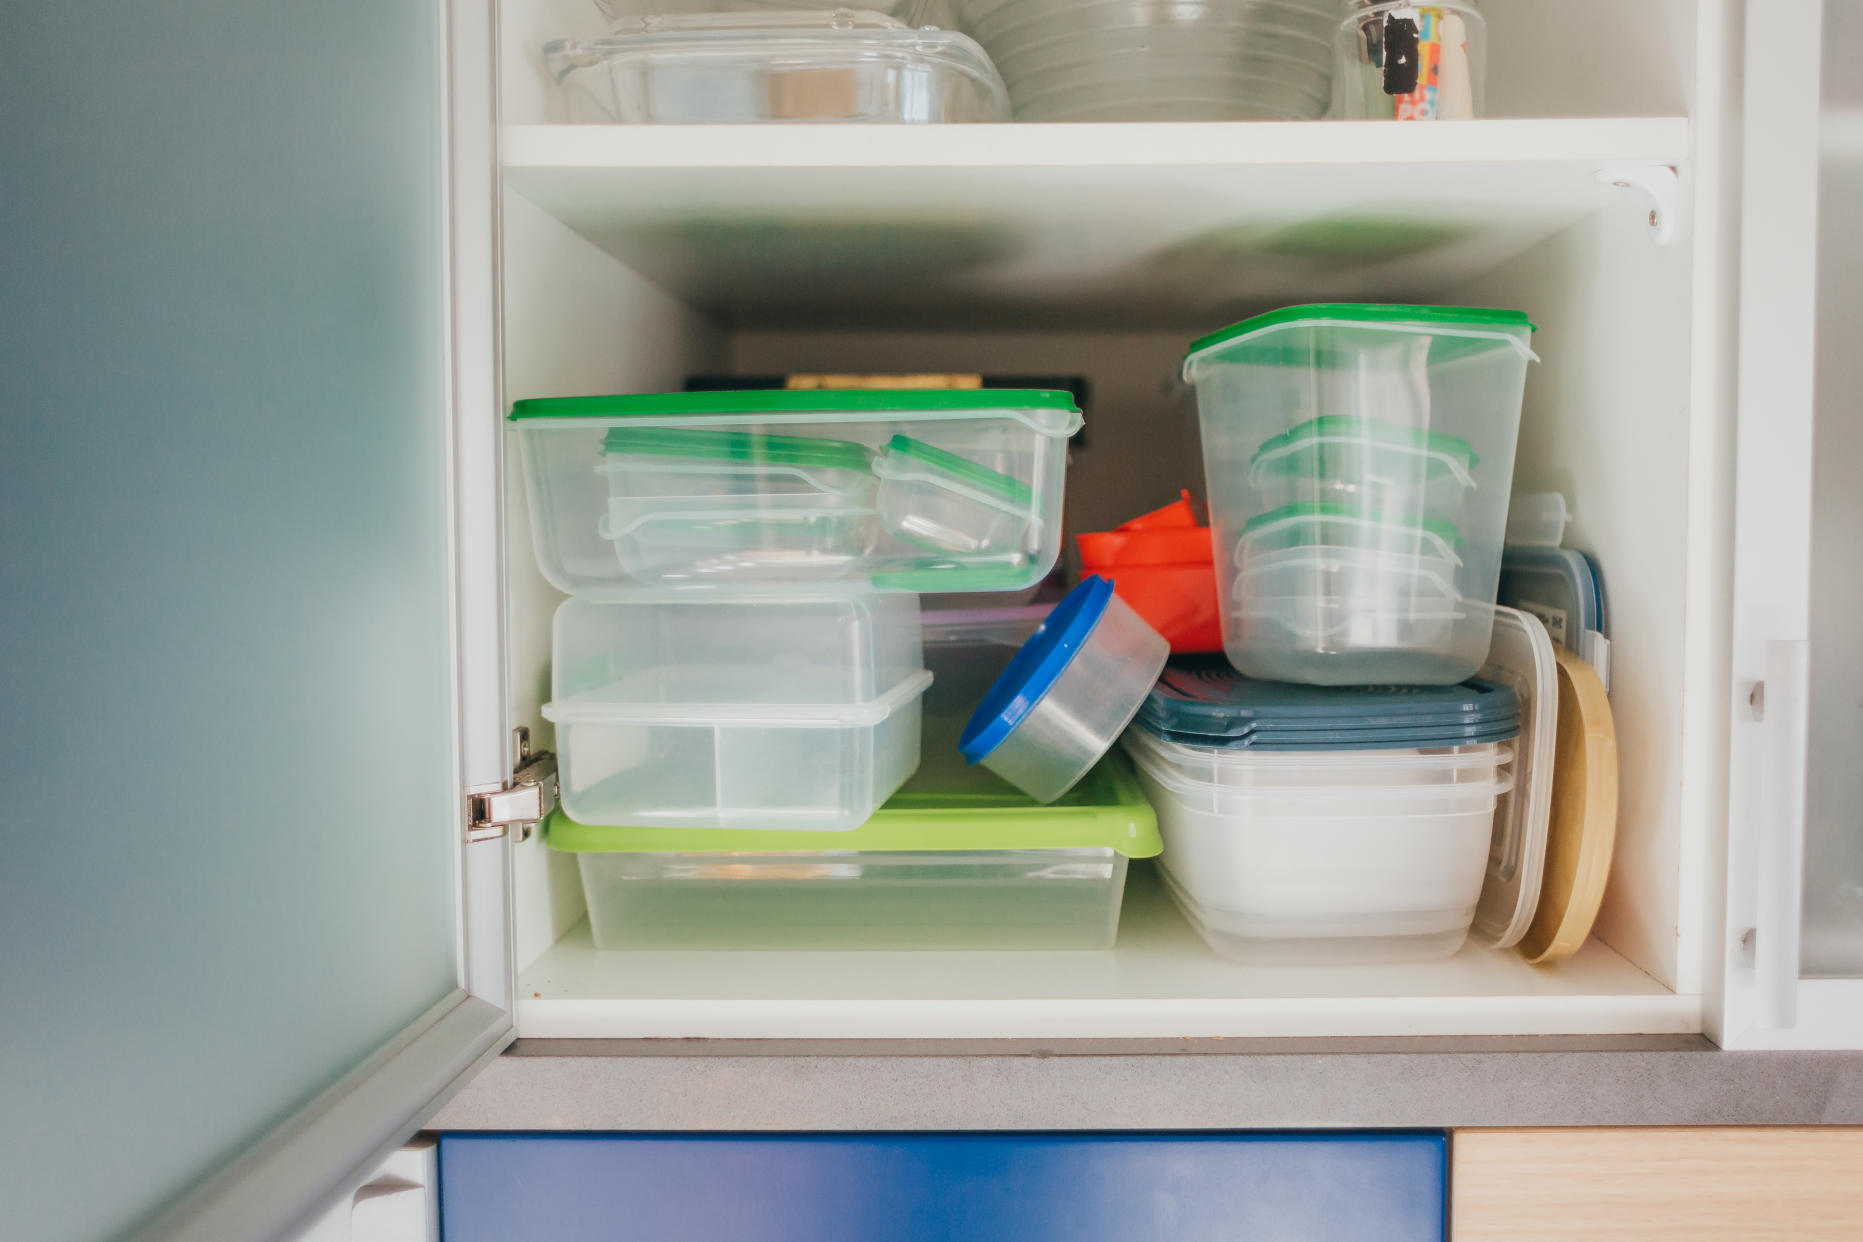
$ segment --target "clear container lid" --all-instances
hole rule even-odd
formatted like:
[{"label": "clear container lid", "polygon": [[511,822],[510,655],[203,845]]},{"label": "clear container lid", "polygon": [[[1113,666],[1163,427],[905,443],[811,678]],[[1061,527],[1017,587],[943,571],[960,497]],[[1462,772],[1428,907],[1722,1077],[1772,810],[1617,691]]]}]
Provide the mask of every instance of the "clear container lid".
[{"label": "clear container lid", "polygon": [[1123,756],[1113,755],[1102,761],[1067,794],[1045,806],[1006,786],[978,791],[946,792],[909,788],[896,794],[863,825],[848,832],[674,828],[607,827],[579,824],[557,808],[546,821],[545,836],[550,849],[574,853],[883,852],[927,851],[976,852],[1103,848],[1133,858],[1153,857],[1162,851],[1154,814]]},{"label": "clear container lid", "polygon": [[1431,342],[1430,363],[1440,363],[1497,349],[1514,349],[1530,360],[1537,360],[1527,341],[1536,327],[1523,311],[1487,308],[1384,304],[1315,304],[1284,308],[1245,320],[1204,336],[1190,345],[1182,367],[1185,380],[1195,383],[1204,365],[1216,362],[1267,366],[1352,365],[1358,360],[1358,352],[1312,338],[1280,339],[1291,333],[1311,333],[1312,329],[1340,328],[1403,333],[1444,339]]},{"label": "clear container lid", "polygon": [[1533,613],[1547,626],[1555,645],[1576,651],[1582,634],[1587,631],[1602,631],[1602,594],[1589,560],[1575,549],[1541,548],[1504,548],[1497,598],[1503,604]]},{"label": "clear container lid", "polygon": [[1532,922],[1540,897],[1551,803],[1558,696],[1558,677],[1553,647],[1545,629],[1532,615],[1502,606],[1496,609],[1489,658],[1481,673],[1490,682],[1508,685],[1521,707],[1520,735],[1515,747],[1515,786],[1497,803],[1487,876],[1473,922],[1474,932],[1497,948],[1511,947],[1521,940]]},{"label": "clear container lid", "polygon": [[1505,531],[1505,545],[1512,547],[1557,547],[1562,543],[1564,531],[1572,519],[1565,496],[1558,492],[1515,495],[1510,504]]}]

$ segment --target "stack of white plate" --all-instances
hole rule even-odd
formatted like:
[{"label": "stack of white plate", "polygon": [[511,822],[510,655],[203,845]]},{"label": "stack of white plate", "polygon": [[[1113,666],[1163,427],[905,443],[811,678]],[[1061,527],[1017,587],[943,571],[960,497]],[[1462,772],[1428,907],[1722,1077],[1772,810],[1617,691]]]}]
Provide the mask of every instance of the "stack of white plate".
[{"label": "stack of white plate", "polygon": [[1007,83],[1018,121],[1292,120],[1320,118],[1330,106],[1332,32],[1338,20],[1336,0],[956,0],[959,23],[985,47]]}]

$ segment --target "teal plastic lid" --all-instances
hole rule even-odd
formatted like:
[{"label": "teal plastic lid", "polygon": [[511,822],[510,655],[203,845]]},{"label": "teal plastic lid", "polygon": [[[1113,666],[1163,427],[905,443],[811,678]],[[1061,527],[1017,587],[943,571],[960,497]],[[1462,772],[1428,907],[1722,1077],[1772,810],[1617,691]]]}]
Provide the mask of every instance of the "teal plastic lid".
[{"label": "teal plastic lid", "polygon": [[959,792],[901,790],[862,826],[848,832],[674,828],[607,827],[581,824],[557,808],[546,820],[545,835],[550,850],[579,853],[746,853],[846,851],[895,852],[1108,848],[1130,858],[1155,857],[1162,849],[1155,818],[1123,755],[1109,755],[1059,801],[1045,806],[1008,787]]},{"label": "teal plastic lid", "polygon": [[992,410],[1044,410],[1080,415],[1072,395],[1064,391],[1029,389],[770,389],[766,390],[729,390],[530,399],[516,401],[508,418],[514,421],[537,419],[621,419],[651,417],[762,414],[780,416],[814,414],[898,414]]},{"label": "teal plastic lid", "polygon": [[[1270,526],[1286,520],[1307,518],[1326,519],[1333,518],[1359,522],[1395,530],[1414,531],[1435,536],[1449,546],[1460,547],[1464,542],[1457,528],[1447,521],[1421,516],[1411,516],[1395,519],[1379,513],[1341,504],[1326,502],[1302,502],[1273,509],[1247,520],[1241,529],[1244,537],[1259,533]],[[1300,540],[1301,544],[1321,542],[1317,540]]]},{"label": "teal plastic lid", "polygon": [[1025,508],[1032,506],[1035,493],[1030,485],[1014,477],[985,467],[962,456],[902,434],[895,434],[883,450],[882,464],[889,457],[902,458],[935,473],[949,476],[953,481]]},{"label": "teal plastic lid", "polygon": [[1480,461],[1467,441],[1461,438],[1374,418],[1346,415],[1324,415],[1307,420],[1263,442],[1251,459],[1251,464],[1282,454],[1288,464],[1283,472],[1291,471],[1297,458],[1291,451],[1326,438],[1359,440],[1382,447],[1439,455],[1460,461],[1465,468],[1473,468]]},{"label": "teal plastic lid", "polygon": [[1492,308],[1390,304],[1311,304],[1283,308],[1233,324],[1195,340],[1186,352],[1186,359],[1222,344],[1275,327],[1296,326],[1311,322],[1360,323],[1379,325],[1413,325],[1426,330],[1439,327],[1474,329],[1490,333],[1536,332],[1537,328],[1523,311]]},{"label": "teal plastic lid", "polygon": [[844,469],[865,473],[871,467],[871,452],[863,445],[848,441],[807,436],[774,435],[712,428],[636,427],[612,427],[604,437],[603,453],[613,455],[649,455],[744,463]]}]

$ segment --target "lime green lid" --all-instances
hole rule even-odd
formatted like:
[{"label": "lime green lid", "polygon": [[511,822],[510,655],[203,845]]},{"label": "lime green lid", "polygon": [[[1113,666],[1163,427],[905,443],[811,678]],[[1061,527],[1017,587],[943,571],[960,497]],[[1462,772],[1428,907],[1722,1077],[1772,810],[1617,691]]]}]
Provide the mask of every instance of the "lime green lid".
[{"label": "lime green lid", "polygon": [[569,819],[559,807],[545,821],[546,840],[552,850],[579,853],[749,853],[842,851],[895,852],[1109,848],[1129,858],[1153,857],[1163,850],[1154,813],[1139,788],[1123,755],[1109,755],[1058,802],[1043,806],[1014,790],[1002,789],[963,793],[901,790],[861,827],[848,832],[610,827],[584,825]]},{"label": "lime green lid", "polygon": [[712,428],[681,428],[658,426],[618,426],[607,431],[603,447],[604,454],[651,455],[735,462],[868,471],[872,456],[865,446],[850,441],[804,436],[773,435]]},{"label": "lime green lid", "polygon": [[509,416],[510,420],[587,418],[594,419],[622,419],[647,417],[764,414],[775,416],[860,413],[881,415],[931,411],[947,412],[1004,409],[1030,409],[1080,413],[1070,392],[1030,389],[761,389],[529,399],[516,401]]},{"label": "lime green lid", "polygon": [[1497,332],[1534,331],[1538,330],[1523,311],[1489,308],[1388,304],[1312,304],[1279,309],[1232,325],[1195,340],[1186,352],[1186,359],[1215,346],[1274,327],[1295,326],[1314,321],[1354,323],[1415,325],[1424,329],[1435,327],[1456,327]]},{"label": "lime green lid", "polygon": [[1251,462],[1325,438],[1345,438],[1366,441],[1377,445],[1441,455],[1459,460],[1467,469],[1475,466],[1479,459],[1467,441],[1461,438],[1373,418],[1345,415],[1325,415],[1307,420],[1265,441],[1251,458]]},{"label": "lime green lid", "polygon": [[1397,517],[1348,505],[1328,502],[1301,502],[1280,507],[1252,517],[1244,523],[1242,530],[1244,536],[1257,533],[1270,526],[1289,519],[1306,518],[1337,518],[1360,521],[1374,525],[1399,530],[1413,530],[1434,535],[1450,546],[1463,546],[1463,541],[1458,530],[1452,523],[1439,519],[1420,516],[1403,516]]},{"label": "lime green lid", "polygon": [[954,481],[1025,508],[1032,506],[1034,495],[1032,487],[1020,479],[983,466],[962,456],[902,434],[895,434],[883,450],[887,456],[905,458],[934,472],[950,476]]}]

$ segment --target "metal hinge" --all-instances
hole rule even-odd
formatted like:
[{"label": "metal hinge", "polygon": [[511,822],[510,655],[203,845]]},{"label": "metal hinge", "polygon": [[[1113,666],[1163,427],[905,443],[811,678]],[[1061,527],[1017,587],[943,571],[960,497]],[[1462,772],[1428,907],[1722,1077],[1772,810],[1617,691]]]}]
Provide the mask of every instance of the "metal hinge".
[{"label": "metal hinge", "polygon": [[536,827],[555,805],[557,798],[557,760],[550,751],[531,752],[529,728],[520,726],[512,732],[512,777],[506,782],[467,789],[467,841],[473,843],[501,838],[510,830],[518,841],[528,840]]}]

